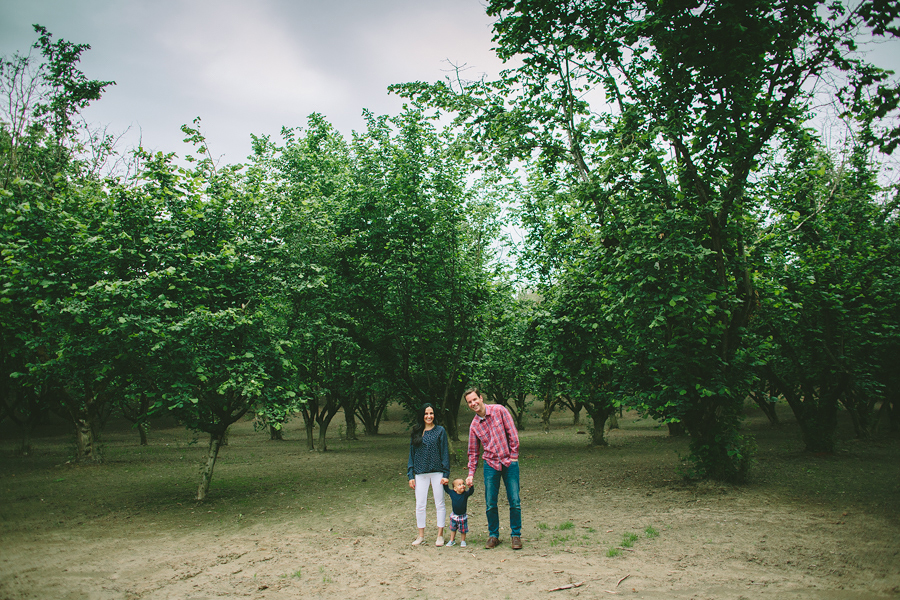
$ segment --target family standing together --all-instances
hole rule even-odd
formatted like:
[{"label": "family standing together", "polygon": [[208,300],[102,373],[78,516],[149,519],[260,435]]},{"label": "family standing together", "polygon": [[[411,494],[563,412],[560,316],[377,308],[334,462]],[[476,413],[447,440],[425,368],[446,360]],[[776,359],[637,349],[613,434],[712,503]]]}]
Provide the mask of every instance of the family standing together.
[{"label": "family standing together", "polygon": [[450,472],[448,438],[443,426],[436,425],[434,407],[429,404],[423,405],[417,415],[411,434],[408,468],[409,487],[415,490],[418,534],[412,545],[419,545],[425,542],[426,512],[429,487],[434,499],[437,528],[436,546],[444,546],[443,534],[446,522],[445,492],[451,497],[452,507],[449,547],[456,544],[456,534],[460,537],[460,546],[466,546],[465,538],[468,531],[467,512],[467,501],[474,491],[474,478],[480,455],[483,459],[485,501],[488,530],[487,550],[500,545],[498,500],[500,483],[504,485],[509,506],[511,547],[517,550],[522,548],[521,533],[522,522],[519,489],[519,438],[513,419],[504,406],[485,404],[478,388],[469,388],[464,394],[467,405],[475,414],[470,425],[468,443],[468,477],[454,480],[452,489],[448,484]]}]

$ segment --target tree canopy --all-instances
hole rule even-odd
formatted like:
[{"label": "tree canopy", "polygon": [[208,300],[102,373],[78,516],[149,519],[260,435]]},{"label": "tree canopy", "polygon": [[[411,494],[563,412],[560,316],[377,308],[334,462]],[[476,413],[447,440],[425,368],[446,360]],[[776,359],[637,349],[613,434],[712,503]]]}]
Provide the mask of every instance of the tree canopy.
[{"label": "tree canopy", "polygon": [[[67,417],[76,432],[78,460],[101,460],[96,443],[110,414],[126,415],[138,425],[164,413],[209,436],[209,453],[197,497],[204,498],[229,424],[249,416],[274,436],[296,415],[304,420],[308,448],[325,451],[330,421],[343,411],[349,438],[355,436],[357,417],[372,436],[390,400],[411,411],[429,401],[455,441],[462,391],[473,382],[510,409],[520,426],[536,398],[547,412],[561,405],[590,415],[593,445],[605,445],[604,426],[617,408],[629,407],[691,435],[691,475],[741,482],[752,463],[753,446],[740,427],[747,397],[764,407],[781,399],[791,407],[810,451],[833,452],[837,411],[848,411],[859,437],[870,436],[886,406],[898,417],[898,182],[885,181],[878,161],[900,143],[896,117],[900,89],[892,74],[868,64],[858,50],[860,36],[897,37],[898,3],[803,1],[708,2],[492,0],[497,54],[515,64],[496,81],[409,83],[390,88],[411,101],[398,116],[366,115],[366,129],[345,139],[320,113],[272,138],[253,136],[253,154],[246,165],[218,165],[211,157],[198,120],[183,127],[188,154],[133,152],[128,175],[103,173],[102,164],[117,149],[85,131],[75,117],[113,82],[88,79],[77,67],[86,46],[58,40],[36,25],[42,64],[19,56],[2,60],[3,110],[0,125],[0,361],[5,389],[0,417],[17,420],[27,434],[50,410]],[[846,140],[829,148],[813,127],[816,106],[825,99],[848,123]],[[497,257],[504,227],[510,221],[524,233],[513,265]]]}]

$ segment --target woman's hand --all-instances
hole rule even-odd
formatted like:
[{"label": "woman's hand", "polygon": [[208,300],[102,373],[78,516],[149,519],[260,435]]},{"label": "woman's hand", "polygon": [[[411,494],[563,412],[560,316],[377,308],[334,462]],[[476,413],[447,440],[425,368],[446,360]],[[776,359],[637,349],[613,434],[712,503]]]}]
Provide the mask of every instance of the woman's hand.
[{"label": "woman's hand", "polygon": [[415,479],[410,479],[409,482],[409,487],[414,490],[415,490],[416,486],[415,483]]}]

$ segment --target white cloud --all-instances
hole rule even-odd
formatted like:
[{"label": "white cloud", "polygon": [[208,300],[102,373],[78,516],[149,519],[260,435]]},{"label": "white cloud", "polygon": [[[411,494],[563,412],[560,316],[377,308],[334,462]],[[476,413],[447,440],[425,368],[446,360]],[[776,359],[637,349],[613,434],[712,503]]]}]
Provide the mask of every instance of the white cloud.
[{"label": "white cloud", "polygon": [[183,13],[170,15],[170,24],[158,33],[159,42],[173,60],[182,61],[180,79],[198,95],[215,100],[217,104],[235,109],[296,104],[328,103],[350,95],[349,85],[339,77],[323,68],[309,54],[301,39],[289,35],[288,23],[271,13],[266,3],[259,3],[249,10],[244,3],[200,2],[189,5]]}]

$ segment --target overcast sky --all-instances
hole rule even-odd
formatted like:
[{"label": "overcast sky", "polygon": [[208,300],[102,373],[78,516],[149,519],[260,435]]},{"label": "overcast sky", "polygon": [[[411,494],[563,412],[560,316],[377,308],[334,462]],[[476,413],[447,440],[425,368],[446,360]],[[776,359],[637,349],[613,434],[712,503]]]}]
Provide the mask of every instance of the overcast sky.
[{"label": "overcast sky", "polygon": [[377,114],[398,114],[403,100],[387,94],[388,84],[419,80],[434,81],[446,76],[451,63],[468,65],[467,77],[495,76],[502,66],[491,50],[491,22],[480,0],[0,0],[0,55],[25,54],[37,38],[31,24],[45,25],[55,38],[92,45],[82,56],[81,69],[91,79],[117,81],[84,115],[93,125],[109,125],[111,133],[132,129],[126,138],[128,145],[136,145],[139,135],[144,148],[185,154],[180,126],[200,116],[212,153],[226,163],[242,162],[250,152],[250,134],[278,134],[282,126],[303,126],[309,113],[322,112],[348,139],[351,131],[365,129],[361,113],[365,107]]},{"label": "overcast sky", "polygon": [[[250,133],[277,136],[282,126],[304,126],[308,114],[321,111],[348,139],[352,130],[364,130],[362,111],[365,107],[377,114],[398,114],[403,100],[387,94],[388,84],[419,80],[433,82],[447,76],[452,63],[467,66],[466,77],[495,76],[503,66],[491,51],[492,19],[485,14],[482,0],[0,0],[0,56],[28,52],[36,37],[31,24],[42,24],[58,39],[90,44],[92,49],[83,54],[81,68],[89,78],[117,81],[84,115],[94,125],[108,125],[112,134],[131,130],[124,139],[126,148],[141,142],[146,149],[185,154],[180,126],[199,116],[213,155],[226,163],[243,162],[250,151]],[[880,66],[900,71],[900,45],[894,42],[878,47],[870,57]]]}]

